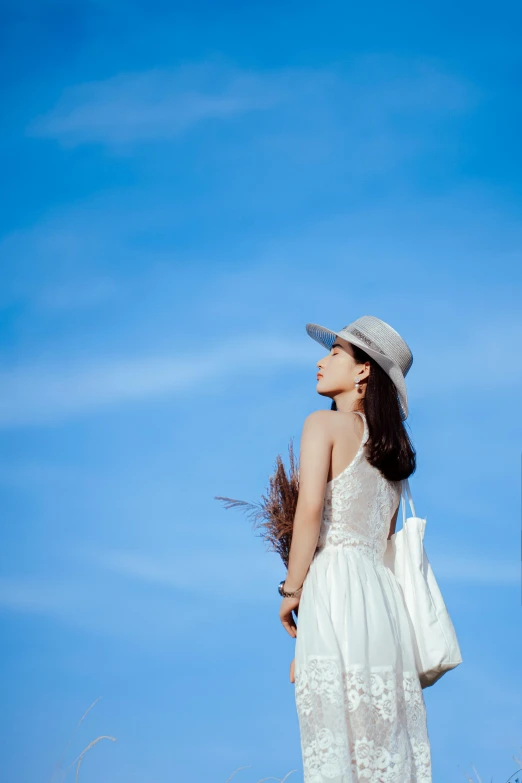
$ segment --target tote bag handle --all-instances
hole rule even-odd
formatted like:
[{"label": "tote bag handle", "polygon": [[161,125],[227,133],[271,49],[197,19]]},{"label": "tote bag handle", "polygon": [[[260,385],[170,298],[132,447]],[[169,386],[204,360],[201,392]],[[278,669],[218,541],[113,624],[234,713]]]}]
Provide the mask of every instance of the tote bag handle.
[{"label": "tote bag handle", "polygon": [[403,526],[405,525],[407,516],[406,511],[406,504],[409,500],[409,503],[413,517],[416,517],[416,514],[414,506],[410,486],[407,478],[402,480],[401,496],[402,502],[402,512]]}]

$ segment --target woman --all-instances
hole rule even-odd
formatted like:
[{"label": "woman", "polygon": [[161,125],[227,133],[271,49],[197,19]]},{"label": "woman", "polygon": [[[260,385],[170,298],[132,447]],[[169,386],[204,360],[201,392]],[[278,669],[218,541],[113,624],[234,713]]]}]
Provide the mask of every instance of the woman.
[{"label": "woman", "polygon": [[[414,359],[407,344],[389,324],[373,316],[363,316],[337,332],[312,324],[306,324],[307,333],[330,351],[318,363],[318,393],[332,399],[331,410],[316,410],[305,419],[300,445],[299,490],[286,580],[278,587],[283,598],[279,614],[284,627],[296,641],[290,676],[295,685],[305,783],[432,783],[431,756],[423,694],[417,673],[418,653],[404,598],[393,573],[382,562],[388,539],[395,531],[402,481],[415,471],[415,453],[403,423],[409,413],[405,377]],[[297,627],[292,612],[299,618]]]}]

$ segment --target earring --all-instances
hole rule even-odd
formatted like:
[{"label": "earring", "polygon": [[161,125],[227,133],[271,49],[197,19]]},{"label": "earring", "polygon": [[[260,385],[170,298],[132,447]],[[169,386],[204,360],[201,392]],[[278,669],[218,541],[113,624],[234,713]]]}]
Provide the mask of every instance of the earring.
[{"label": "earring", "polygon": [[361,391],[360,387],[360,383],[362,383],[358,380],[355,380],[355,387],[358,392]]}]

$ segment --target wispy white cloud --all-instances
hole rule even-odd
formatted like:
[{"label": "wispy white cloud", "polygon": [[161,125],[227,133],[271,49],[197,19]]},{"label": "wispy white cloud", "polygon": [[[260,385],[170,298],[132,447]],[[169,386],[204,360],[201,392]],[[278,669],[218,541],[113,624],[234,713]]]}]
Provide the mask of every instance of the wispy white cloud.
[{"label": "wispy white cloud", "polygon": [[34,363],[0,372],[0,382],[3,392],[0,402],[0,428],[62,421],[89,411],[132,400],[146,399],[163,394],[185,394],[200,387],[202,382],[230,378],[232,366],[235,375],[243,373],[266,373],[269,366],[273,372],[279,365],[287,369],[310,362],[309,345],[303,344],[302,350],[294,349],[289,356],[288,346],[284,338],[272,338],[246,334],[239,339],[221,343],[218,348],[206,354],[199,352],[197,359],[185,356],[150,357],[96,361],[92,363],[64,362],[54,364]]},{"label": "wispy white cloud", "polygon": [[90,142],[102,143],[111,146],[173,138],[204,120],[225,118],[251,111],[272,107],[280,101],[285,93],[274,79],[266,79],[257,74],[229,67],[203,63],[172,69],[153,69],[145,72],[125,73],[116,75],[104,80],[79,85],[65,89],[56,107],[47,114],[34,120],[26,131],[28,135],[57,138],[67,147]]},{"label": "wispy white cloud", "polygon": [[239,551],[203,548],[189,551],[184,547],[178,552],[153,554],[129,549],[96,549],[84,543],[69,554],[76,566],[74,574],[69,570],[62,575],[14,576],[0,578],[0,611],[22,614],[42,615],[54,621],[89,632],[138,638],[145,634],[152,639],[179,637],[194,632],[194,623],[207,623],[224,610],[236,611],[237,606],[278,606],[272,587],[280,577],[280,560],[274,553],[270,558],[262,551]]},{"label": "wispy white cloud", "polygon": [[[1,370],[0,426],[5,428],[50,423],[66,420],[113,405],[148,399],[167,394],[187,394],[214,380],[213,388],[218,390],[235,378],[245,375],[286,372],[313,367],[314,355],[309,342],[294,343],[289,351],[287,336],[243,332],[240,338],[218,341],[215,348],[205,353],[201,350],[197,356],[183,355],[93,359],[81,362],[76,358],[52,362],[36,361]],[[438,345],[431,351],[426,346],[421,375],[415,376],[410,393],[411,400],[438,395],[446,388],[446,381],[439,368],[453,361],[458,370],[452,383],[452,388],[468,389],[475,394],[496,389],[497,379],[486,371],[477,372],[485,355],[494,353],[497,362],[509,364],[511,368],[503,383],[505,389],[517,387],[522,376],[522,368],[512,364],[511,359],[522,335],[522,325],[518,316],[506,314],[495,321],[498,329],[504,324],[505,339],[500,343],[487,326],[462,325],[459,340],[450,347],[454,333],[445,340],[440,332],[443,348]]]},{"label": "wispy white cloud", "polygon": [[108,580],[93,579],[90,575],[61,577],[0,577],[0,611],[17,614],[42,616],[60,625],[80,629],[83,633],[102,634],[133,639],[138,643],[145,638],[159,640],[178,638],[193,632],[196,623],[200,629],[212,614],[212,604],[207,600],[191,600],[186,592],[174,596],[163,583],[154,595],[140,593],[130,596],[123,585],[116,586],[108,573]]},{"label": "wispy white cloud", "polygon": [[[283,113],[286,106],[302,129],[321,114],[323,125],[331,123],[362,143],[370,136],[376,144],[389,146],[391,133],[405,135],[400,128],[401,118],[419,119],[423,115],[439,122],[443,116],[468,110],[479,99],[476,90],[462,80],[443,71],[438,64],[426,60],[406,61],[383,55],[376,54],[357,57],[349,69],[289,69],[253,72],[215,61],[183,65],[177,68],[118,74],[106,79],[65,88],[56,106],[31,122],[26,131],[29,136],[56,138],[66,147],[87,143],[99,143],[116,150],[138,143],[173,139],[205,120],[214,119],[222,120],[255,111],[278,110],[284,128],[289,118]],[[410,130],[407,134],[411,145],[413,138]]]},{"label": "wispy white cloud", "polygon": [[42,614],[55,614],[74,607],[77,602],[77,596],[74,589],[69,586],[66,590],[60,583],[46,581],[31,577],[0,577],[0,607],[12,611]]},{"label": "wispy white cloud", "polygon": [[238,551],[220,549],[210,550],[202,547],[201,549],[168,554],[148,553],[141,551],[124,549],[83,551],[83,555],[88,561],[102,569],[136,581],[159,585],[168,588],[176,588],[184,593],[205,596],[211,591],[216,598],[238,596],[237,585],[241,584],[241,594],[261,601],[267,584],[267,572],[273,583],[280,571],[279,560],[275,554],[269,559],[264,552],[243,549]]},{"label": "wispy white cloud", "polygon": [[39,462],[33,459],[22,461],[10,460],[0,460],[0,484],[27,490],[29,486],[33,489],[37,486],[47,486],[57,483],[63,485],[72,482],[86,481],[86,469],[74,466],[70,463],[55,465],[46,460]]},{"label": "wispy white cloud", "polygon": [[[220,62],[195,63],[175,68],[114,75],[104,80],[64,88],[55,107],[31,124],[27,134],[56,139],[69,146],[96,142],[116,151],[144,142],[174,139],[208,119],[221,120],[246,116],[255,110],[256,118],[230,143],[212,132],[201,137],[200,145],[193,153],[197,158],[211,148],[211,159],[228,162],[225,171],[210,165],[199,197],[188,203],[173,188],[169,166],[180,161],[175,153],[151,163],[153,155],[132,154],[132,167],[153,165],[144,184],[94,192],[89,199],[50,209],[36,225],[12,232],[1,241],[0,252],[6,272],[0,302],[30,301],[32,308],[61,311],[100,306],[115,299],[129,283],[135,269],[186,264],[200,253],[197,240],[181,258],[172,231],[196,220],[212,222],[226,203],[247,214],[274,201],[274,189],[266,175],[267,165],[292,199],[292,184],[296,179],[295,163],[313,194],[315,173],[306,174],[310,160],[334,166],[335,178],[345,180],[355,187],[366,178],[385,180],[389,191],[389,170],[440,147],[440,125],[473,109],[481,98],[473,86],[446,71],[436,62],[409,60],[376,54],[355,58],[348,67],[334,66],[322,69],[288,69],[253,72]],[[233,179],[245,179],[223,202],[219,177],[228,177],[229,165],[235,172]],[[127,269],[125,285],[112,276],[116,268]],[[336,253],[346,255],[346,244],[340,243]],[[250,187],[254,179],[266,186]],[[295,188],[304,186],[298,175]],[[316,239],[324,247],[325,236]],[[258,122],[261,111],[266,122]],[[426,215],[434,207],[426,204]],[[157,236],[169,238],[158,243]]]}]

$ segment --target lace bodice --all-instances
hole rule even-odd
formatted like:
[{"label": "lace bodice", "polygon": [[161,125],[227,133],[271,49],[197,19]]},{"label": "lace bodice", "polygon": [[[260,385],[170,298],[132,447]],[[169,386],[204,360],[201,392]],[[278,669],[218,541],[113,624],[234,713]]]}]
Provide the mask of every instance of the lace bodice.
[{"label": "lace bodice", "polygon": [[369,431],[365,413],[355,412],[363,418],[364,432],[358,451],[350,464],[336,477],[327,483],[326,487],[317,552],[330,547],[344,546],[355,547],[377,564],[382,564],[386,548],[390,522],[394,512],[399,504],[401,492],[401,482],[386,479],[381,472],[367,461],[364,448],[369,436]]}]

